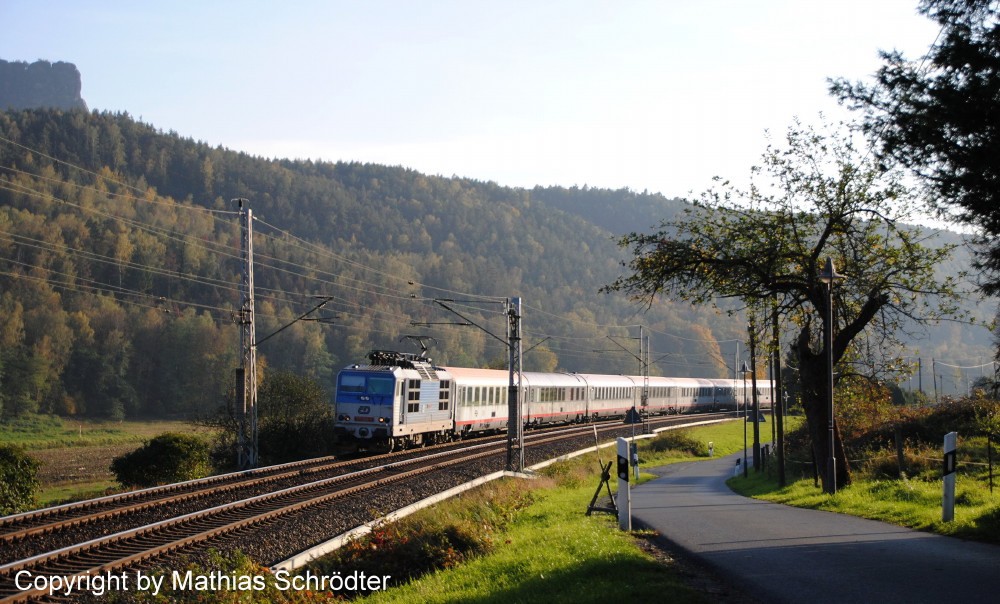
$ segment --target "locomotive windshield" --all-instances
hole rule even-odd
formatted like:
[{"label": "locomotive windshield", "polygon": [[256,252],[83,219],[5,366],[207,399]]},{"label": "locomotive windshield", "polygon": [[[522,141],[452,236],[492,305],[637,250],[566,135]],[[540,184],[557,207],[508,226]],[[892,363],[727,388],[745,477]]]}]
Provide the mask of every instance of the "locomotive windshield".
[{"label": "locomotive windshield", "polygon": [[354,374],[342,373],[340,377],[338,389],[340,393],[351,394],[363,394],[390,396],[394,395],[395,381],[393,377],[379,377],[361,374]]}]

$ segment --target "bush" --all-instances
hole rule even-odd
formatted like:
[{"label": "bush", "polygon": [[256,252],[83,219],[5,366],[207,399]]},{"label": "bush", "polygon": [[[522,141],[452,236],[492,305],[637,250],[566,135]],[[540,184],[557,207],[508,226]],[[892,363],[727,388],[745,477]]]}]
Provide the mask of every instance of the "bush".
[{"label": "bush", "polygon": [[177,433],[165,433],[155,437],[136,450],[115,458],[111,465],[111,470],[122,487],[139,488],[179,482],[203,477],[211,474],[211,466],[209,460],[209,444],[196,436]]},{"label": "bush", "polygon": [[20,448],[7,444],[0,444],[0,516],[17,513],[31,509],[34,505],[35,492],[39,484],[37,477],[39,463]]},{"label": "bush", "polygon": [[[258,414],[258,466],[270,465],[330,455],[334,452],[334,416],[330,398],[316,380],[285,371],[267,371],[257,394]],[[234,438],[238,427],[234,411],[235,401],[230,401],[230,409],[220,409],[215,416],[206,418],[205,424],[215,429],[217,435],[211,454],[216,467],[222,469],[234,469],[236,444]]]},{"label": "bush", "polygon": [[698,457],[708,457],[709,454],[707,444],[691,436],[690,432],[686,430],[671,430],[663,432],[650,442],[649,448],[655,452],[672,451]]},{"label": "bush", "polygon": [[414,579],[434,571],[451,568],[492,551],[495,545],[495,537],[514,521],[517,515],[534,501],[532,490],[538,484],[525,484],[532,481],[505,480],[483,486],[423,512],[392,523],[378,523],[369,534],[351,541],[336,551],[309,564],[313,572],[326,575],[336,572],[347,574],[355,570],[367,572],[373,568],[400,581]]}]

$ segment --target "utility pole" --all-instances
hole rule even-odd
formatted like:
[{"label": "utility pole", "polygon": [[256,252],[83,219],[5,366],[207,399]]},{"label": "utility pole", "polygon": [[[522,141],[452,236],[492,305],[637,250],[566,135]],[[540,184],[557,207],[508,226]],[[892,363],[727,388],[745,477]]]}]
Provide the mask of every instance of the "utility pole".
[{"label": "utility pole", "polygon": [[785,469],[784,448],[784,409],[782,404],[783,398],[783,378],[781,374],[781,365],[780,356],[781,350],[780,339],[779,320],[776,301],[772,319],[773,350],[772,373],[774,380],[772,388],[772,415],[773,425],[776,432],[776,443],[779,486],[784,487],[787,481]]},{"label": "utility pole", "polygon": [[[650,356],[650,342],[648,334],[645,338],[645,345],[646,347],[644,360],[641,364],[643,372],[642,371],[643,381],[643,389],[641,399],[641,404],[644,412],[648,406],[649,388],[650,378],[649,374]],[[640,355],[642,355],[641,349],[642,345],[641,325],[640,327]]]},{"label": "utility pole", "polygon": [[252,212],[247,199],[234,200],[238,202],[242,237],[241,242],[241,255],[243,270],[240,292],[242,299],[238,321],[241,327],[241,366],[238,371],[242,384],[238,384],[238,399],[236,407],[237,433],[237,465],[240,470],[255,468],[258,462],[257,393],[257,377],[254,299],[253,250],[252,239]]},{"label": "utility pole", "polygon": [[450,299],[435,299],[433,302],[464,320],[462,323],[440,323],[410,322],[415,326],[426,326],[442,324],[448,325],[475,326],[507,347],[509,376],[508,393],[508,425],[506,471],[524,472],[524,455],[523,440],[524,432],[523,409],[520,385],[523,383],[522,366],[521,297],[514,297],[504,301],[504,313],[507,317],[506,338],[501,338],[484,327],[477,324],[445,303],[455,301]]},{"label": "utility pole", "polygon": [[753,414],[753,466],[755,471],[761,471],[760,431],[759,426],[759,401],[757,391],[756,360],[757,349],[756,347],[757,343],[756,322],[751,314],[751,319],[748,325],[751,367],[751,379]]},{"label": "utility pole", "polygon": [[507,471],[524,472],[523,430],[524,431],[520,390],[522,379],[521,302],[520,297],[514,297],[507,305],[506,312],[508,320],[507,331],[507,337],[509,364],[508,417],[507,457],[506,467]]}]

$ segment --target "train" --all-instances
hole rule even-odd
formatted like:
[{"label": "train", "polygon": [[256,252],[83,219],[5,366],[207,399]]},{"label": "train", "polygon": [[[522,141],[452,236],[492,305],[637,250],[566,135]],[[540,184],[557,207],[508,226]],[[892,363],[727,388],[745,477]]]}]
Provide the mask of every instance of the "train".
[{"label": "train", "polygon": [[[342,369],[337,376],[335,400],[335,433],[342,442],[352,442],[360,448],[371,450],[392,450],[464,439],[473,436],[506,431],[508,424],[508,392],[511,374],[504,370],[443,366],[436,366],[427,356],[377,349],[368,354],[368,364],[354,364]],[[521,372],[522,419],[526,428],[546,425],[580,423],[638,415],[647,416],[719,410],[737,410],[753,404],[750,383],[728,379],[713,379],[571,373]],[[771,406],[770,382],[757,380],[758,410]]]}]

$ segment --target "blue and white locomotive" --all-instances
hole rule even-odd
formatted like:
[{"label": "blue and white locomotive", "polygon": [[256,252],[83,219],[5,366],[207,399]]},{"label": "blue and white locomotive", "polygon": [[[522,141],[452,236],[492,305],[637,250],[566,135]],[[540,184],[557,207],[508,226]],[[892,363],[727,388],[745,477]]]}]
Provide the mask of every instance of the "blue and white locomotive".
[{"label": "blue and white locomotive", "polygon": [[[370,364],[349,366],[340,371],[337,381],[335,430],[341,439],[354,441],[364,448],[392,449],[451,441],[473,435],[507,430],[509,372],[498,370],[435,366],[427,357],[388,351],[373,351],[369,356]],[[633,407],[650,415],[742,408],[752,395],[734,380],[565,373],[522,372],[522,417],[526,426],[582,422],[623,416]],[[771,406],[770,382],[760,381],[758,385],[758,402],[763,409]]]}]

